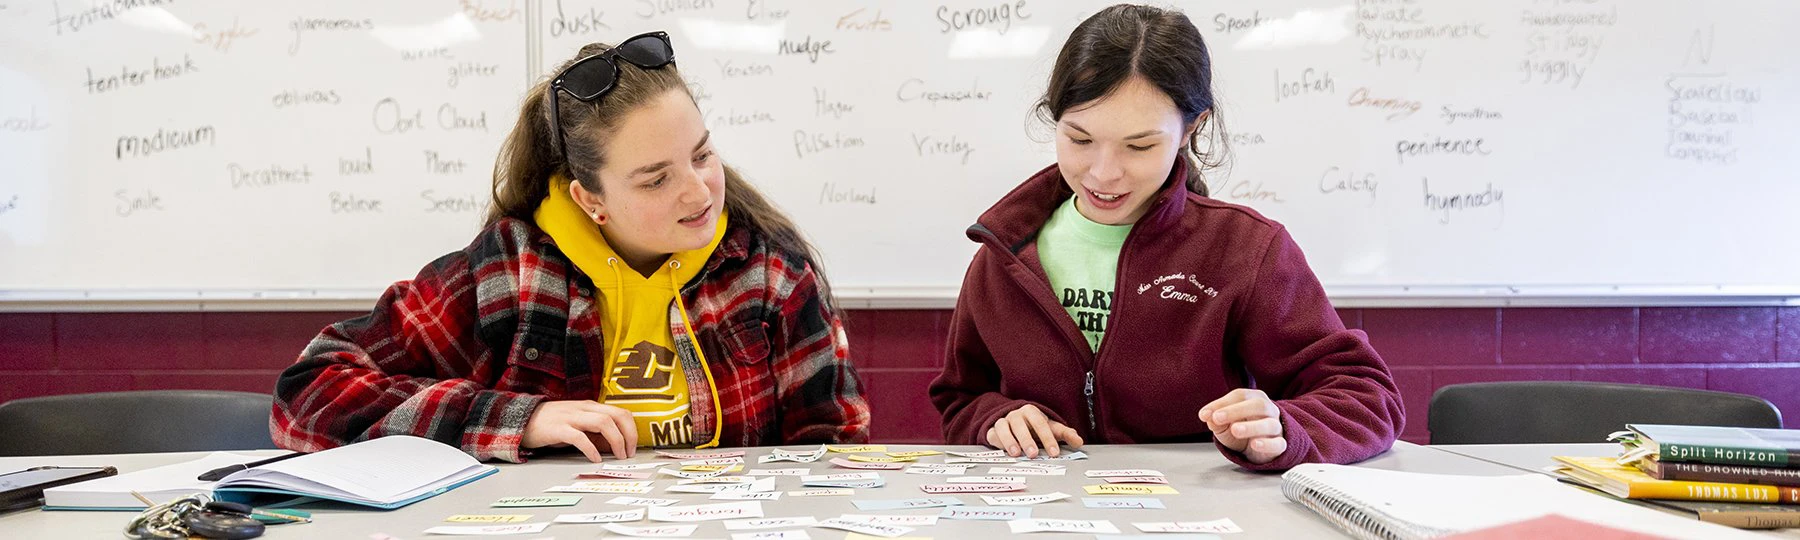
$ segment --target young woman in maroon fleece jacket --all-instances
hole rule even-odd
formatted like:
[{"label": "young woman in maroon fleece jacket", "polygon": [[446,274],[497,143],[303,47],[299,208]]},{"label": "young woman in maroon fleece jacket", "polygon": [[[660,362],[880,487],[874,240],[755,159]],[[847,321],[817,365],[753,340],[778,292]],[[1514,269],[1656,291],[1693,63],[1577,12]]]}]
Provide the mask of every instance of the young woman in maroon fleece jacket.
[{"label": "young woman in maroon fleece jacket", "polygon": [[[1224,138],[1212,89],[1210,57],[1196,26],[1178,11],[1118,4],[1078,24],[1060,53],[1037,113],[1055,126],[1057,163],[1037,173],[983,214],[967,234],[982,245],[968,270],[953,318],[945,370],[930,386],[931,398],[944,417],[946,439],[955,444],[988,444],[1015,456],[1058,455],[1058,444],[1214,441],[1227,458],[1251,470],[1282,470],[1304,462],[1355,462],[1389,449],[1404,421],[1400,397],[1388,369],[1360,331],[1346,330],[1284,226],[1248,208],[1208,198],[1200,170],[1218,165],[1221,145],[1210,141],[1200,153],[1201,136]],[[1110,250],[1103,238],[1115,234]]]}]

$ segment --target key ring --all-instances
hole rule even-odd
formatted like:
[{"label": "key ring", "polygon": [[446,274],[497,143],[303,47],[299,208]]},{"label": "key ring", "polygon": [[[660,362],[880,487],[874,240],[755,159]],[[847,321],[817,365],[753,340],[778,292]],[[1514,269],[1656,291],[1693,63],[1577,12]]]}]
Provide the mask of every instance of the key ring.
[{"label": "key ring", "polygon": [[[262,523],[250,517],[253,511],[248,505],[235,503],[214,501],[204,493],[198,493],[157,505],[152,505],[128,524],[123,534],[131,540],[179,540],[196,536],[215,539],[237,540],[260,537],[266,528]],[[151,503],[139,494],[133,493],[147,504]]]},{"label": "key ring", "polygon": [[211,499],[202,493],[179,498],[159,505],[152,505],[130,522],[124,532],[126,537],[135,540],[180,540],[190,537],[190,531],[183,518],[185,514],[202,508]]}]

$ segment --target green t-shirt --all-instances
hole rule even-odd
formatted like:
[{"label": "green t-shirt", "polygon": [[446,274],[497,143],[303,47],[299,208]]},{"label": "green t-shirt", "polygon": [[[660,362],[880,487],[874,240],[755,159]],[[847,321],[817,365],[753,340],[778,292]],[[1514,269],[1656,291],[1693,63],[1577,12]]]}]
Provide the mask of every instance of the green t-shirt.
[{"label": "green t-shirt", "polygon": [[1071,197],[1050,216],[1037,237],[1038,252],[1052,289],[1087,340],[1093,352],[1097,352],[1105,333],[1113,302],[1118,261],[1121,249],[1132,225],[1107,225],[1094,222],[1079,213],[1076,207],[1075,198]]}]

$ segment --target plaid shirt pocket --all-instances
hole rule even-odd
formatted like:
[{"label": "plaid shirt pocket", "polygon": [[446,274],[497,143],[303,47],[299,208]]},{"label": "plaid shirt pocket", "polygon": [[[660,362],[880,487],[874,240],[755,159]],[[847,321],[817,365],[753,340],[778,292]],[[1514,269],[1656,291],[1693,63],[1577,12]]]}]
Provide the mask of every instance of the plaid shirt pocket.
[{"label": "plaid shirt pocket", "polygon": [[740,365],[751,366],[767,362],[771,349],[768,338],[767,324],[759,320],[748,320],[731,325],[722,334],[722,342],[726,349],[727,362]]}]

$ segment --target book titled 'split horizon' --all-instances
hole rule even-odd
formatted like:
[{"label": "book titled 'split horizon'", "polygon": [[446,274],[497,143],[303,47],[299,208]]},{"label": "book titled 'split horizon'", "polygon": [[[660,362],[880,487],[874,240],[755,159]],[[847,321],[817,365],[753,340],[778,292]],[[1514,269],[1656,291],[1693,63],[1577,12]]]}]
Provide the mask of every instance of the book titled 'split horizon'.
[{"label": "book titled 'split horizon'", "polygon": [[256,461],[257,457],[218,452],[201,459],[45,490],[45,508],[49,510],[141,510],[145,506],[129,493],[136,490],[159,503],[195,493],[211,492],[219,500],[270,505],[294,504],[313,499],[324,499],[384,509],[398,508],[431,497],[497,472],[497,467],[482,464],[455,447],[424,438],[396,435],[360,442],[239,471],[215,483],[196,481],[196,475],[221,466]]},{"label": "book titled 'split horizon'", "polygon": [[1800,467],[1800,430],[1648,424],[1630,424],[1626,427],[1634,436],[1636,446],[1649,450],[1662,462],[1688,462],[1787,468]]},{"label": "book titled 'split horizon'", "polygon": [[1768,504],[1800,504],[1800,488],[1766,485],[1684,481],[1655,479],[1634,466],[1619,464],[1614,458],[1600,457],[1554,456],[1555,460],[1565,465],[1556,471],[1582,483],[1621,498],[1763,503]]}]

